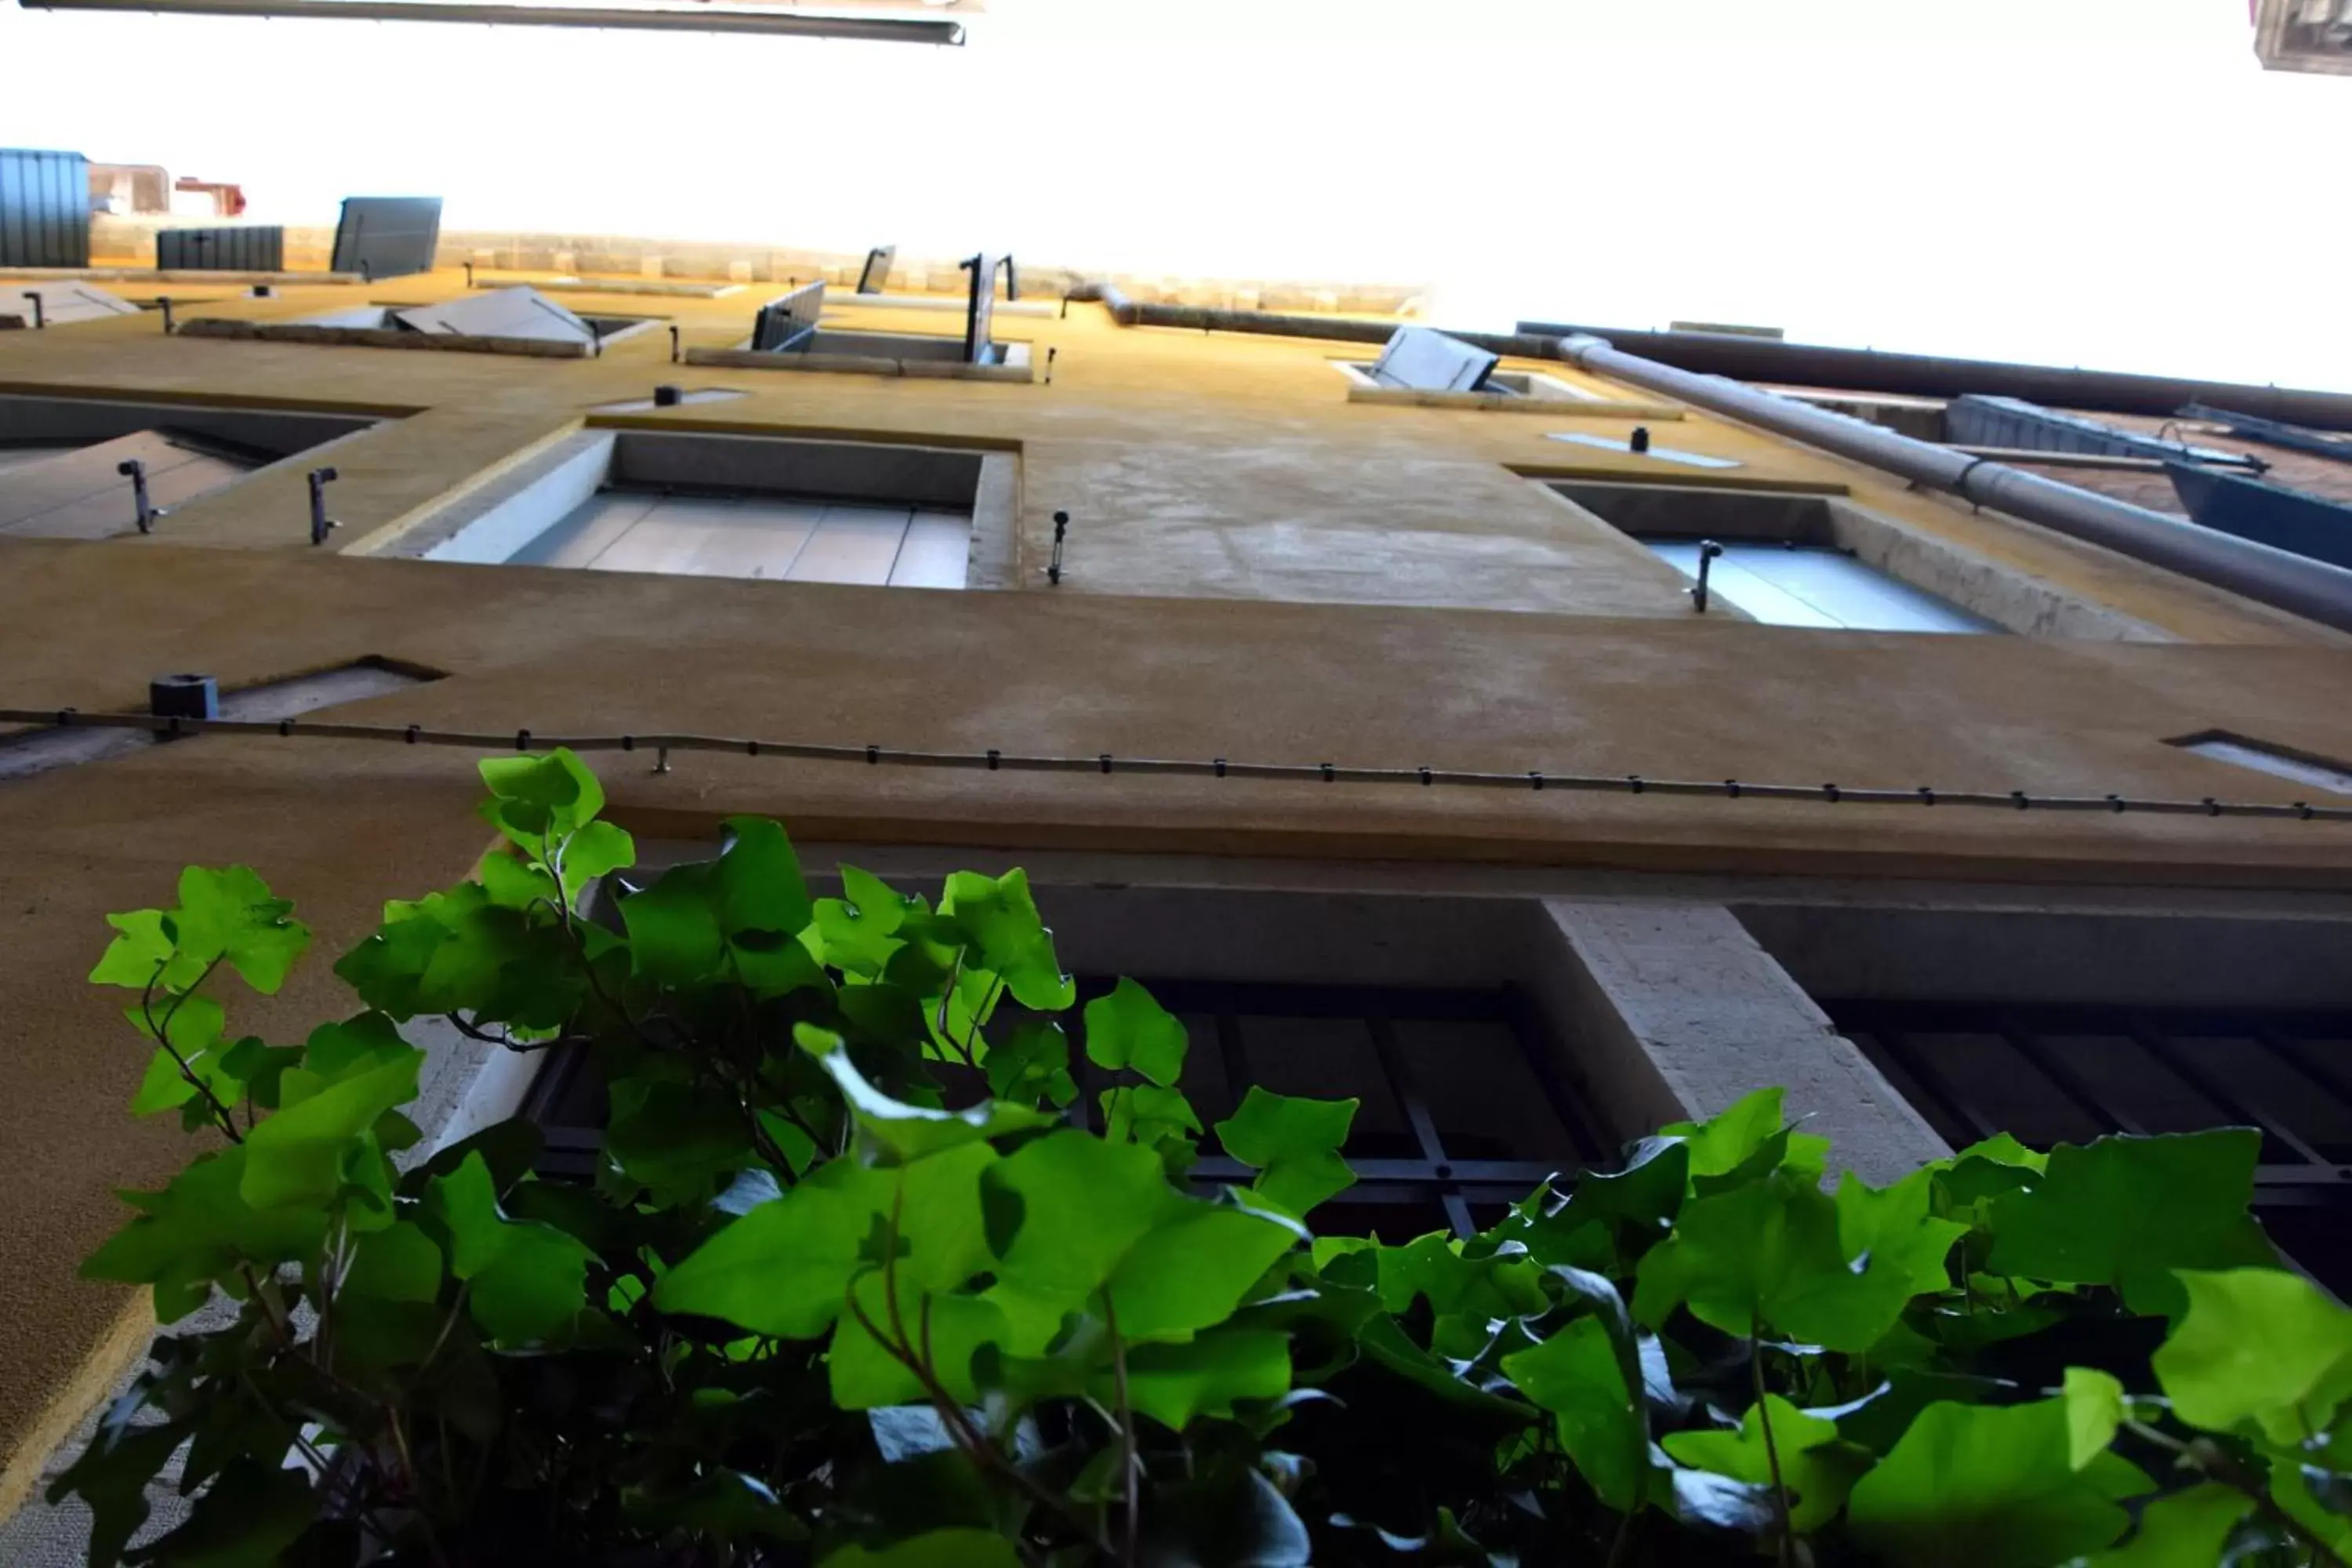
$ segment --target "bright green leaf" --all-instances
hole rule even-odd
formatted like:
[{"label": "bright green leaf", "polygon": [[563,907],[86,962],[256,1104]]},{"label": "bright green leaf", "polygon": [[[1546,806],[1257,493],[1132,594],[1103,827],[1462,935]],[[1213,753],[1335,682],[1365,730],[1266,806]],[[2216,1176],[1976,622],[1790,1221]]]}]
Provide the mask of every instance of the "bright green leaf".
[{"label": "bright green leaf", "polygon": [[[1136,1345],[1126,1353],[1129,1394],[1133,1408],[1180,1433],[1197,1416],[1232,1416],[1237,1401],[1275,1400],[1290,1391],[1291,1367],[1287,1335],[1269,1331],[1230,1329],[1205,1333],[1188,1342]],[[1116,1376],[1108,1368],[1097,1372],[1091,1389],[1095,1398],[1107,1408],[1115,1407]]]},{"label": "bright green leaf", "polygon": [[2071,1367],[2066,1370],[2062,1396],[2067,1414],[2069,1428],[2069,1458],[2072,1468],[2079,1471],[2109,1448],[2127,1412],[2124,1385],[2111,1374],[2095,1369]]},{"label": "bright green leaf", "polygon": [[566,905],[576,904],[582,890],[597,879],[635,864],[635,847],[632,836],[613,823],[597,820],[577,828],[562,848],[562,896]]},{"label": "bright green leaf", "polygon": [[2188,1310],[2151,1361],[2161,1385],[2181,1419],[2210,1431],[2228,1432],[2253,1421],[2273,1443],[2289,1447],[2328,1429],[2352,1390],[2352,1310],[2336,1303],[2305,1278],[2281,1269],[2245,1268],[2221,1272],[2182,1271],[2178,1277],[2188,1296]]},{"label": "bright green leaf", "polygon": [[845,1159],[827,1162],[774,1202],[761,1205],[730,1224],[670,1269],[655,1288],[656,1305],[667,1311],[717,1318],[777,1339],[808,1340],[822,1336],[838,1316],[851,1279],[866,1263],[867,1239],[896,1213],[901,1253],[896,1268],[906,1299],[958,1286],[987,1265],[979,1180],[998,1157],[986,1143],[971,1142],[903,1166],[874,1169]]},{"label": "bright green leaf", "polygon": [[[154,1023],[162,1027],[172,1049],[159,1044],[130,1110],[135,1115],[149,1115],[177,1108],[197,1098],[198,1089],[181,1070],[183,1061],[224,1105],[234,1106],[244,1098],[244,1088],[227,1068],[226,1058],[233,1046],[221,1039],[226,1013],[220,1004],[204,995],[189,995],[174,1003],[159,1005],[153,1011]],[[136,1029],[152,1040],[159,1037],[139,1008],[125,1012]]]},{"label": "bright green leaf", "polygon": [[[1848,1493],[1870,1462],[1866,1452],[1839,1442],[1835,1422],[1804,1412],[1780,1395],[1768,1394],[1761,1405],[1749,1407],[1738,1431],[1678,1432],[1661,1440],[1665,1452],[1681,1463],[1754,1485],[1768,1486],[1773,1481],[1773,1456],[1777,1451],[1781,1482],[1790,1494],[1790,1525],[1796,1533],[1811,1533],[1830,1522],[1844,1505]],[[1763,1424],[1769,1418],[1771,1441],[1768,1444]]]},{"label": "bright green leaf", "polygon": [[936,1531],[875,1550],[853,1542],[832,1552],[822,1561],[821,1568],[1024,1568],[1024,1561],[1013,1543],[995,1531],[972,1529]]},{"label": "bright green leaf", "polygon": [[343,1186],[345,1156],[384,1112],[415,1098],[424,1053],[410,1047],[404,1056],[353,1075],[265,1120],[245,1138],[247,1161],[240,1190],[245,1201],[257,1209],[299,1206],[321,1207],[331,1202]]},{"label": "bright green leaf", "polygon": [[1001,1259],[998,1290],[1045,1311],[1081,1310],[1108,1291],[1122,1335],[1131,1342],[1186,1336],[1224,1320],[1272,1264],[1303,1237],[1296,1228],[1236,1207],[1189,1198],[1170,1186],[1159,1157],[1150,1148],[1109,1143],[1071,1129],[1035,1139],[987,1171],[989,1239]]},{"label": "bright green leaf", "polygon": [[1853,1353],[1868,1351],[1894,1326],[1912,1294],[1916,1265],[1908,1238],[1856,1273],[1840,1246],[1838,1207],[1816,1184],[1784,1169],[1765,1179],[1691,1202],[1682,1212],[1673,1237],[1649,1253],[1640,1266],[1633,1311],[1643,1323],[1659,1327],[1678,1303],[1725,1333],[1746,1337],[1769,1327],[1797,1340]]},{"label": "bright green leaf", "polygon": [[1906,1568],[2042,1568],[2109,1545],[2123,1534],[2130,1520],[2115,1500],[2152,1489],[2148,1479],[2112,1454],[2101,1454],[2080,1472],[2071,1464],[2070,1422],[2065,1400],[2048,1400],[2013,1406],[1979,1406],[1939,1402],[1923,1410],[1891,1453],[1854,1487],[1849,1504],[1850,1530],[1862,1545]]},{"label": "bright green leaf", "polygon": [[1504,1358],[1503,1369],[1526,1397],[1555,1416],[1561,1443],[1595,1493],[1609,1506],[1624,1512],[1639,1506],[1646,1494],[1650,1463],[1647,1425],[1634,1391],[1629,1387],[1606,1325],[1598,1316],[1586,1315],[1533,1348]]},{"label": "bright green leaf", "polygon": [[898,893],[877,877],[856,867],[844,864],[839,868],[844,892],[844,900],[856,911],[856,918],[884,937],[898,932],[907,914],[919,907],[919,900]]},{"label": "bright green leaf", "polygon": [[1069,1007],[1075,995],[1073,983],[1061,972],[1048,931],[1043,926],[1024,871],[1016,868],[997,879],[965,871],[949,878],[940,913],[950,917],[981,951],[982,966],[1002,976],[1015,1000],[1025,1007],[1045,1013]]},{"label": "bright green leaf", "polygon": [[1907,1294],[1937,1294],[1952,1286],[1947,1261],[1954,1243],[1970,1228],[1958,1222],[1928,1218],[1935,1172],[1926,1167],[1885,1189],[1874,1189],[1851,1171],[1844,1173],[1834,1196],[1840,1248],[1847,1258],[1870,1258],[1872,1268],[1898,1272],[1906,1279]]},{"label": "bright green leaf", "polygon": [[166,913],[159,909],[107,915],[107,921],[118,932],[88,978],[92,983],[142,990],[156,981],[173,956],[175,942],[166,929]]},{"label": "bright green leaf", "polygon": [[240,1144],[198,1159],[161,1192],[122,1193],[125,1200],[142,1212],[94,1252],[80,1268],[83,1278],[153,1286],[157,1320],[172,1323],[205,1302],[212,1281],[236,1279],[240,1263],[266,1272],[281,1263],[308,1259],[323,1245],[328,1221],[323,1208],[255,1209],[241,1195],[249,1146]]},{"label": "bright green leaf", "polygon": [[2224,1561],[2224,1546],[2235,1527],[2256,1506],[2255,1500],[2220,1483],[2210,1482],[2151,1501],[2143,1511],[2137,1531],[2122,1545],[2089,1556],[2084,1568],[2211,1568]]},{"label": "bright green leaf", "polygon": [[1325,1100],[1279,1095],[1253,1083],[1234,1115],[1217,1125],[1216,1131],[1225,1153],[1259,1172],[1253,1189],[1275,1208],[1301,1218],[1315,1207],[1354,1184],[1355,1175],[1339,1152],[1348,1138],[1360,1100]]},{"label": "bright green leaf", "polygon": [[1174,1085],[1181,1074],[1189,1043],[1184,1026],[1135,981],[1122,977],[1110,994],[1089,1002],[1083,1012],[1088,1059],[1108,1070],[1132,1068],[1152,1083],[1164,1087]]},{"label": "bright green leaf", "polygon": [[2136,1312],[2177,1316],[2187,1301],[2172,1270],[2276,1266],[2276,1254],[2248,1213],[2262,1136],[2250,1129],[2226,1129],[2184,1135],[2103,1138],[2087,1147],[2063,1144],[2051,1153],[2046,1176],[2031,1189],[1998,1197],[1992,1206],[1993,1244],[1987,1268],[1993,1273],[2062,1283],[2115,1285]]},{"label": "bright green leaf", "polygon": [[1060,1109],[1075,1101],[1079,1089],[1069,1069],[1069,1045],[1058,1025],[1041,1021],[1026,1024],[992,1047],[983,1065],[992,1093],[996,1099],[1033,1106],[1041,1099]]},{"label": "bright green leaf", "polygon": [[181,967],[225,960],[257,993],[275,994],[308,945],[310,931],[291,918],[292,902],[275,898],[265,882],[251,868],[237,865],[218,870],[192,866],[184,868],[179,885],[180,905],[169,916],[175,931],[177,955],[166,972],[165,983],[176,990],[195,981],[192,974],[184,982],[176,977]]}]

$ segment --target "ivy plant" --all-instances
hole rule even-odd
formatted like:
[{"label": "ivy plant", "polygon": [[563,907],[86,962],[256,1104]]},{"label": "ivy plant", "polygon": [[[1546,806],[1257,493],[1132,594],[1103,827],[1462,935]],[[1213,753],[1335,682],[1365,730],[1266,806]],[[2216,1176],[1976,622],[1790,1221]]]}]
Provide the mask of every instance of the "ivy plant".
[{"label": "ivy plant", "polygon": [[[2345,1563],[2352,1549],[2352,1315],[2281,1262],[2248,1213],[2260,1139],[2242,1129],[2035,1151],[1999,1137],[1878,1188],[1846,1172],[1762,1089],[1708,1121],[1665,1127],[1607,1170],[1561,1173],[1475,1237],[1349,1235],[1339,1206],[1355,1104],[1248,1090],[1230,1117],[1207,1126],[1183,1092],[1184,1027],[1128,979],[1076,1013],[1101,1093],[1082,1106],[1066,1025],[1076,999],[1023,873],[955,875],[931,898],[843,867],[843,898],[814,898],[780,826],[735,818],[714,858],[642,876],[591,772],[561,751],[483,763],[497,848],[459,885],[400,902],[334,967],[358,1007],[286,1045],[234,1027],[230,980],[268,995],[305,954],[310,933],[251,869],[188,869],[173,907],[121,914],[92,980],[121,988],[151,1054],[132,1112],[177,1116],[205,1148],[87,1261],[89,1278],[147,1286],[169,1333],[53,1492],[89,1504],[93,1563],[773,1565],[1748,1563],[2037,1568]],[[541,1135],[520,1119],[428,1149],[414,1121],[420,1020],[446,1021],[477,1051],[584,1052],[610,1110],[593,1184],[539,1178]],[[1192,1179],[1208,1140],[1255,1175],[1244,1184]],[[168,1531],[148,1521],[163,1476],[192,1503]]]}]

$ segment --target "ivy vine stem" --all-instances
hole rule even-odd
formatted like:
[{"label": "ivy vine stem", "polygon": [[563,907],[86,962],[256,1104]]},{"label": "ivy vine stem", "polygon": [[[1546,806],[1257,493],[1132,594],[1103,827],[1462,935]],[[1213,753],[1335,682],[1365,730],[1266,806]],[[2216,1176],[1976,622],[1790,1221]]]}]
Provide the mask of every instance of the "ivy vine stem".
[{"label": "ivy vine stem", "polygon": [[1768,1403],[1768,1392],[1763,1373],[1762,1349],[1758,1334],[1760,1325],[1752,1326],[1749,1345],[1750,1370],[1760,1430],[1764,1439],[1775,1501],[1776,1521],[1776,1562],[1783,1568],[1790,1563],[1791,1541],[1790,1503]]},{"label": "ivy vine stem", "polygon": [[184,1081],[201,1096],[215,1124],[234,1144],[245,1142],[236,1126],[231,1111],[171,1041],[170,1028],[186,1000],[196,993],[224,961],[217,956],[205,965],[194,983],[176,995],[159,1024],[152,1011],[153,990],[167,965],[159,963],[141,995],[141,1013],[156,1042],[172,1058]]},{"label": "ivy vine stem", "polygon": [[1101,1293],[1113,1359],[1114,1383],[1121,1439],[1121,1455],[1124,1481],[1124,1535],[1126,1562],[1133,1563],[1137,1557],[1139,1531],[1139,1483],[1135,1417],[1130,1399],[1126,1355],[1111,1293],[1107,1287]]},{"label": "ivy vine stem", "polygon": [[2148,1442],[2171,1452],[2208,1479],[2247,1497],[2267,1522],[2281,1530],[2310,1552],[2312,1568],[2347,1568],[2343,1558],[2277,1503],[2262,1479],[2219,1447],[2205,1441],[2182,1441],[2149,1424],[2126,1419],[2122,1426]]}]

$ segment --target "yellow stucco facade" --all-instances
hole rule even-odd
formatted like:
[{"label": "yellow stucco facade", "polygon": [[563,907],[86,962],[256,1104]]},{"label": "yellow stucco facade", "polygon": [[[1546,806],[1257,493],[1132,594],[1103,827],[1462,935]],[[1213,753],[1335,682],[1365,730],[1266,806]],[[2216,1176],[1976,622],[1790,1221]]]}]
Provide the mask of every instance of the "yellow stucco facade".
[{"label": "yellow stucco facade", "polygon": [[[1534,481],[1643,476],[1652,461],[1549,440],[1558,431],[1623,436],[1635,421],[1565,405],[1544,414],[1353,404],[1335,363],[1377,353],[1340,342],[1119,327],[1090,302],[1056,316],[999,316],[997,337],[1031,344],[1039,379],[1027,384],[672,365],[667,331],[638,334],[586,361],[165,337],[153,315],[0,335],[0,393],[330,409],[398,416],[334,448],[333,540],[310,546],[300,457],[174,512],[152,535],[77,542],[0,538],[0,707],[139,710],[155,674],[196,669],[229,689],[377,656],[446,678],[335,712],[355,721],[541,734],[676,731],[917,750],[1183,758],[2087,795],[2294,802],[2309,788],[2189,754],[2166,741],[2219,728],[2318,757],[2352,757],[2352,641],[2322,626],[1691,410],[1656,423],[1662,442],[1740,464],[1676,479],[1832,495],[2137,628],[2103,640],[1804,631],[1696,614],[1675,571]],[[301,906],[322,955],[244,1026],[285,1032],[341,1005],[325,959],[370,930],[379,904],[459,876],[482,847],[467,753],[362,742],[213,737],[0,784],[1,1148],[10,1165],[0,1273],[0,1513],[23,1497],[39,1459],[140,1343],[140,1304],[73,1271],[121,1215],[111,1189],[157,1178],[185,1156],[176,1128],[132,1124],[121,1109],[142,1065],[109,999],[83,984],[110,911],[163,901],[183,863],[250,863]],[[1347,862],[2336,894],[2352,889],[2352,824],[1179,777],[907,770],[689,753],[658,774],[638,755],[599,758],[618,819],[641,834],[698,838],[732,812],[772,813],[808,842]],[[961,594],[475,565],[391,558],[404,530],[587,425],[972,447],[1018,461],[1010,588]],[[178,314],[272,320],[463,292],[455,272],[360,287],[193,290]],[[566,295],[573,308],[669,317],[688,350],[740,342],[758,292],[709,300]],[[956,316],[867,309],[836,295],[828,329],[946,333]],[[653,412],[595,414],[662,384],[740,390],[740,399]],[[1555,363],[1526,363],[1606,399],[1656,400]],[[1065,581],[1045,580],[1055,512],[1072,517]]]}]

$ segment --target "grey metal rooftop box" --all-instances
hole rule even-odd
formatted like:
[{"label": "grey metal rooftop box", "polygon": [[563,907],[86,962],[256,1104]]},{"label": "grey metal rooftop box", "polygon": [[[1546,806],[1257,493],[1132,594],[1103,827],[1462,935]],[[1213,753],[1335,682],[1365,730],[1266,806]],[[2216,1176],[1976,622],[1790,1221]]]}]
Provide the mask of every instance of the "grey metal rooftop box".
[{"label": "grey metal rooftop box", "polygon": [[331,259],[331,270],[379,279],[432,270],[437,244],[442,205],[441,197],[352,197],[343,202]]}]

